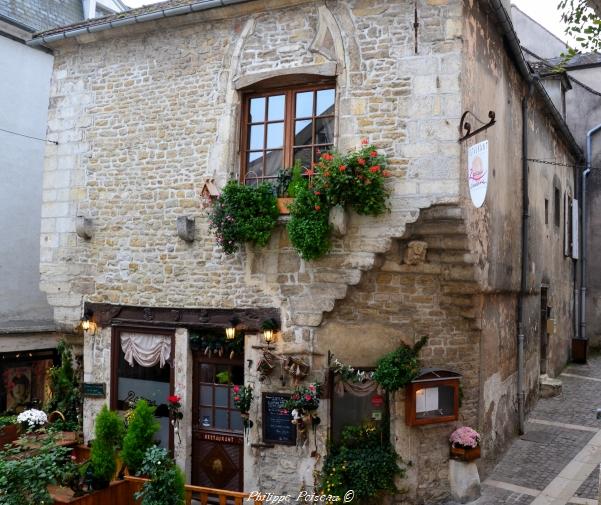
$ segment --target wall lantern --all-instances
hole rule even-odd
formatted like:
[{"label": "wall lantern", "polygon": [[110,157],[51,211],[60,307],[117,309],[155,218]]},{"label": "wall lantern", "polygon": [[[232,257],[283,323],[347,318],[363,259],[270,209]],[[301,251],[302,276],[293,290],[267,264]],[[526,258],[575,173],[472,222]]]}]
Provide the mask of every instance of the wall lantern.
[{"label": "wall lantern", "polygon": [[225,331],[227,340],[232,340],[235,338],[236,334],[236,327],[240,322],[241,321],[237,318],[233,318],[228,322],[230,323],[228,327],[226,327]]},{"label": "wall lantern", "polygon": [[92,311],[88,309],[84,312],[84,314],[81,320],[81,325],[82,329],[86,332],[91,332],[95,334],[96,329],[96,325],[93,320],[93,311]]},{"label": "wall lantern", "polygon": [[406,425],[413,426],[450,422],[458,420],[460,374],[448,370],[431,368],[421,370],[419,375],[407,386],[407,392],[405,408]]},{"label": "wall lantern", "polygon": [[278,323],[273,319],[268,319],[263,321],[261,325],[261,329],[263,333],[264,340],[268,347],[274,342],[277,329],[278,329]]}]

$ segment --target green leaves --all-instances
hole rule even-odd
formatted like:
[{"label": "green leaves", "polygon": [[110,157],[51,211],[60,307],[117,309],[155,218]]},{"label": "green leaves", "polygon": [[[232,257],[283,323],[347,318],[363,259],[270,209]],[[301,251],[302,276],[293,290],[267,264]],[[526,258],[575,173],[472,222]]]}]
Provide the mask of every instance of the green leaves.
[{"label": "green leaves", "polygon": [[348,426],[343,430],[340,443],[332,446],[325,460],[322,475],[320,488],[321,494],[343,496],[350,488],[356,492],[352,503],[381,503],[380,495],[384,493],[397,491],[394,482],[396,475],[404,476],[406,472],[397,465],[399,458],[388,440],[378,428],[368,425],[366,426]]},{"label": "green leaves", "polygon": [[95,425],[95,438],[92,445],[91,452],[91,461],[94,477],[99,480],[107,482],[111,480],[116,471],[116,451],[122,445],[125,429],[124,422],[116,412],[110,411],[105,404],[96,418]]},{"label": "green leaves", "polygon": [[308,188],[301,188],[297,194],[295,201],[289,207],[291,218],[287,226],[290,241],[301,257],[306,260],[314,260],[326,254],[330,248],[329,206],[320,195],[316,195],[314,191]]},{"label": "green leaves", "polygon": [[[566,24],[565,33],[575,39],[580,46],[580,50],[587,52],[597,52],[601,51],[601,19],[588,4],[587,0],[560,0],[557,7],[561,12],[561,19]],[[567,52],[562,54],[563,59],[561,64],[562,68],[578,51],[573,48],[568,48]]]},{"label": "green leaves", "polygon": [[185,480],[183,474],[171,458],[164,448],[153,446],[146,450],[140,469],[140,473],[147,476],[151,479],[144,484],[140,492],[135,493],[134,496],[137,500],[141,499],[141,505],[184,505],[185,492],[184,488]]},{"label": "green leaves", "polygon": [[135,474],[141,466],[147,449],[154,445],[154,436],[160,426],[154,415],[155,407],[151,407],[145,400],[141,399],[137,403],[129,423],[126,435],[123,440],[123,448],[121,452],[121,458],[131,472]]},{"label": "green leaves", "polygon": [[423,336],[413,347],[403,344],[396,350],[386,355],[378,361],[377,367],[374,373],[374,380],[379,383],[382,387],[388,391],[395,391],[407,385],[418,375],[420,368],[420,363],[417,357],[421,349],[427,342],[427,337]]},{"label": "green leaves", "polygon": [[218,243],[227,255],[237,252],[241,244],[249,242],[263,248],[268,242],[279,215],[276,199],[273,193],[273,189],[268,183],[263,183],[257,186],[249,186],[241,184],[236,181],[230,181],[224,188],[222,193],[213,206],[210,218],[210,228],[215,234]]}]

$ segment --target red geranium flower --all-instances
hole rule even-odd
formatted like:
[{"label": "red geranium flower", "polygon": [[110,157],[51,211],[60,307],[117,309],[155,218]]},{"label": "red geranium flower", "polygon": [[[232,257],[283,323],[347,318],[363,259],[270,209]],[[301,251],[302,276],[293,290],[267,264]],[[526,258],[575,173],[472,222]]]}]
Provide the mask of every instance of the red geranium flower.
[{"label": "red geranium flower", "polygon": [[321,157],[323,159],[327,161],[330,161],[334,158],[333,157],[332,155],[328,153],[324,153]]},{"label": "red geranium flower", "polygon": [[321,207],[319,206],[321,205],[315,205],[315,207],[314,207],[316,211],[319,211]]},{"label": "red geranium flower", "polygon": [[359,158],[357,161],[359,165],[363,166],[367,163],[366,162],[363,158]]},{"label": "red geranium flower", "polygon": [[373,150],[375,151],[371,151],[370,156],[373,157],[377,157],[378,155],[377,151]]},{"label": "red geranium flower", "polygon": [[370,172],[375,173],[379,171],[380,170],[380,166],[379,165],[375,165],[370,168]]},{"label": "red geranium flower", "polygon": [[340,165],[339,167],[339,171],[343,172],[344,171],[348,168],[344,165]]},{"label": "red geranium flower", "polygon": [[306,401],[310,401],[312,400],[312,396],[309,394],[305,394],[305,397],[304,397]]},{"label": "red geranium flower", "polygon": [[172,404],[180,403],[181,399],[181,397],[177,395],[169,395],[167,401]]},{"label": "red geranium flower", "polygon": [[315,191],[314,194],[318,196],[321,194],[320,191]]},{"label": "red geranium flower", "polygon": [[304,175],[311,177],[312,176],[316,173],[315,172],[311,167],[311,169],[307,169],[304,171]]},{"label": "red geranium flower", "polygon": [[361,144],[365,145],[369,144],[369,140],[367,138],[363,138],[361,141]]}]

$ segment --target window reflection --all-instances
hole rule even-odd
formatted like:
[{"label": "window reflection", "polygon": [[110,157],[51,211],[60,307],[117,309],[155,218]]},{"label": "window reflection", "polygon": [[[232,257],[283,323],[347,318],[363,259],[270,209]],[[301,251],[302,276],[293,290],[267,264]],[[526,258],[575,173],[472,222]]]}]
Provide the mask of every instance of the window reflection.
[{"label": "window reflection", "polygon": [[268,112],[268,120],[271,121],[283,120],[285,111],[285,95],[278,95],[269,97]]}]

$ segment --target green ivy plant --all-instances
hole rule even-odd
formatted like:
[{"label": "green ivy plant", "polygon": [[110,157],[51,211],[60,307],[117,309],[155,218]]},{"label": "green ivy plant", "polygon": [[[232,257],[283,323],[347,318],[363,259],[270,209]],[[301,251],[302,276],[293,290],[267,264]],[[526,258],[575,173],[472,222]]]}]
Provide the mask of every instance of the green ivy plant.
[{"label": "green ivy plant", "polygon": [[49,386],[51,391],[51,395],[45,408],[46,412],[59,411],[64,415],[65,421],[59,420],[53,423],[55,428],[67,431],[78,431],[80,428],[80,422],[81,418],[80,413],[82,402],[79,380],[76,371],[73,366],[73,358],[71,346],[62,340],[58,343],[57,348],[61,362],[59,366],[52,367],[49,371]]},{"label": "green ivy plant", "polygon": [[404,387],[408,384],[419,374],[420,368],[420,363],[418,357],[419,352],[427,344],[428,336],[423,336],[413,347],[403,344],[397,349],[383,356],[378,362],[373,378],[377,382],[385,389],[390,392],[398,390]]},{"label": "green ivy plant", "polygon": [[287,226],[288,235],[291,243],[304,260],[314,260],[326,254],[330,248],[329,206],[311,189],[307,188],[300,188],[294,201],[289,207],[291,218]]},{"label": "green ivy plant", "polygon": [[124,463],[128,468],[130,472],[135,474],[141,468],[147,449],[155,445],[154,440],[155,433],[159,430],[160,426],[154,414],[156,407],[150,406],[146,400],[140,399],[137,403],[130,418],[126,434],[123,440],[123,447],[121,453],[121,457]]},{"label": "green ivy plant", "polygon": [[[557,7],[561,14],[561,18],[566,26],[565,33],[572,38],[580,45],[580,49],[585,52],[601,52],[601,19],[590,6],[588,0],[560,0]],[[576,48],[569,47],[563,55],[565,63],[579,52]]]},{"label": "green ivy plant", "polygon": [[210,228],[214,233],[218,243],[226,254],[232,254],[239,250],[241,244],[247,242],[263,248],[268,242],[279,216],[276,198],[271,185],[264,183],[254,186],[241,184],[236,181],[229,181],[213,205],[210,217]]},{"label": "green ivy plant", "polygon": [[397,464],[399,458],[385,433],[374,425],[348,426],[342,431],[340,443],[331,445],[321,473],[320,492],[325,495],[342,496],[350,489],[356,491],[352,503],[381,503],[383,494],[396,492],[395,479],[398,476],[404,477],[406,471]]},{"label": "green ivy plant", "polygon": [[141,505],[184,505],[185,491],[184,485],[185,483],[184,475],[168,454],[164,448],[153,446],[147,449],[145,453],[144,458],[139,470],[139,474],[148,476],[150,480],[143,485],[142,489],[134,494],[136,500],[141,500]]},{"label": "green ivy plant", "polygon": [[105,404],[96,418],[95,423],[95,438],[92,444],[90,459],[95,480],[95,487],[98,488],[106,487],[115,474],[117,469],[116,456],[117,450],[122,446],[125,429],[125,426],[122,418],[115,411],[110,411]]}]

